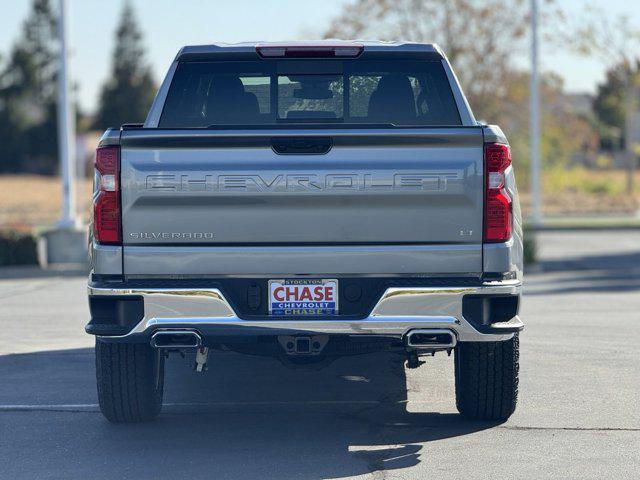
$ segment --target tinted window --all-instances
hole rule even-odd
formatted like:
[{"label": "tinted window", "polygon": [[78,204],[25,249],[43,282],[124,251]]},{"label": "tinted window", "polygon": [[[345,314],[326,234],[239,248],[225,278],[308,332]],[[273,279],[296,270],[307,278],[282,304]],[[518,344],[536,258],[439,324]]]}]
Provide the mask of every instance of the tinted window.
[{"label": "tinted window", "polygon": [[343,75],[325,75],[318,74],[314,75],[278,75],[278,120],[297,121],[334,121],[343,119]]},{"label": "tinted window", "polygon": [[266,125],[293,123],[379,124],[400,126],[443,125],[461,125],[460,118],[442,63],[436,61],[343,61],[338,64],[340,73],[336,73],[336,62],[332,62],[332,72],[322,72],[322,62],[318,61],[310,74],[298,67],[295,74],[285,73],[295,61],[260,60],[249,62],[222,61],[179,64],[170,88],[160,121],[160,128],[202,128],[210,126],[239,125]]}]

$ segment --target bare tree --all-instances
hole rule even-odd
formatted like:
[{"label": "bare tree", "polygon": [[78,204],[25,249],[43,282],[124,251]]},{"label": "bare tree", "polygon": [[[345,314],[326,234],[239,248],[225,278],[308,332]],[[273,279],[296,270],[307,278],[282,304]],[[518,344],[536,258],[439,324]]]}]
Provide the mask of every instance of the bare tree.
[{"label": "bare tree", "polygon": [[[372,38],[384,40],[405,40],[438,43],[443,49],[456,70],[477,116],[484,119],[494,119],[500,106],[500,98],[508,89],[506,83],[514,54],[524,52],[524,42],[527,31],[528,2],[520,0],[357,0],[352,4],[347,5],[325,34],[325,38]],[[558,18],[554,13],[548,15],[553,18]],[[554,3],[547,0],[547,5]]]}]

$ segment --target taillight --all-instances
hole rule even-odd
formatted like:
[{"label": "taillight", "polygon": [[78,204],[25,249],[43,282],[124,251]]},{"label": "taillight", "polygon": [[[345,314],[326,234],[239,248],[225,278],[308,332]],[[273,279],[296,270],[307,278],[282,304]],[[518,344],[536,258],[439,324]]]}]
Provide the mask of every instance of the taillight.
[{"label": "taillight", "polygon": [[99,244],[122,244],[121,228],[119,177],[120,155],[120,147],[116,146],[101,147],[96,150],[95,167],[96,172],[93,219],[94,237]]},{"label": "taillight", "polygon": [[511,164],[510,146],[494,143],[484,145],[485,171],[484,229],[483,241],[490,243],[506,242],[511,236],[512,230],[512,199],[505,188],[505,171]]},{"label": "taillight", "polygon": [[349,58],[358,57],[362,52],[364,48],[362,44],[339,42],[319,44],[308,43],[292,44],[257,44],[256,49],[257,53],[262,57],[272,58],[277,57],[308,57],[317,58],[328,57]]}]

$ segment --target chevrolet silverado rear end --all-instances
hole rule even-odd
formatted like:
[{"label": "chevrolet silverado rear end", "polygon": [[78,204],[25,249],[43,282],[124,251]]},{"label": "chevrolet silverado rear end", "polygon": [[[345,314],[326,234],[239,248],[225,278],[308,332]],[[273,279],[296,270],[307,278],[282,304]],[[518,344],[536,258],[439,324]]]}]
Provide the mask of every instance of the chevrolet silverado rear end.
[{"label": "chevrolet silverado rear end", "polygon": [[476,122],[445,55],[434,45],[394,43],[321,42],[310,44],[246,44],[185,47],[177,55],[144,123],[106,131],[96,153],[91,275],[89,282],[90,321],[86,331],[96,336],[97,381],[101,410],[110,421],[125,422],[153,419],[161,410],[164,360],[170,352],[187,352],[198,372],[204,370],[210,348],[274,356],[289,364],[315,364],[348,355],[387,350],[405,355],[409,369],[419,366],[421,355],[455,351],[456,401],[459,412],[470,418],[506,420],[516,408],[518,374],[518,333],[523,327],[518,315],[522,276],[522,226],[508,140],[499,128]]}]

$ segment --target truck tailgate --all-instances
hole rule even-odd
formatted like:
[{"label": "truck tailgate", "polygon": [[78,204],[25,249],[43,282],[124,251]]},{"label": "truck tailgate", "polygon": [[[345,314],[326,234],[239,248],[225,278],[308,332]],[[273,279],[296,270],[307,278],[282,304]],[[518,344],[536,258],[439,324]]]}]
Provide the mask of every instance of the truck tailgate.
[{"label": "truck tailgate", "polygon": [[[253,130],[198,130],[124,129],[121,139],[121,173],[123,221],[124,269],[125,275],[304,273],[479,273],[482,269],[483,168],[483,139],[481,127],[457,127],[453,128]],[[276,153],[272,145],[286,143],[293,147],[285,154]],[[331,146],[326,153],[312,153],[324,145]]]}]

